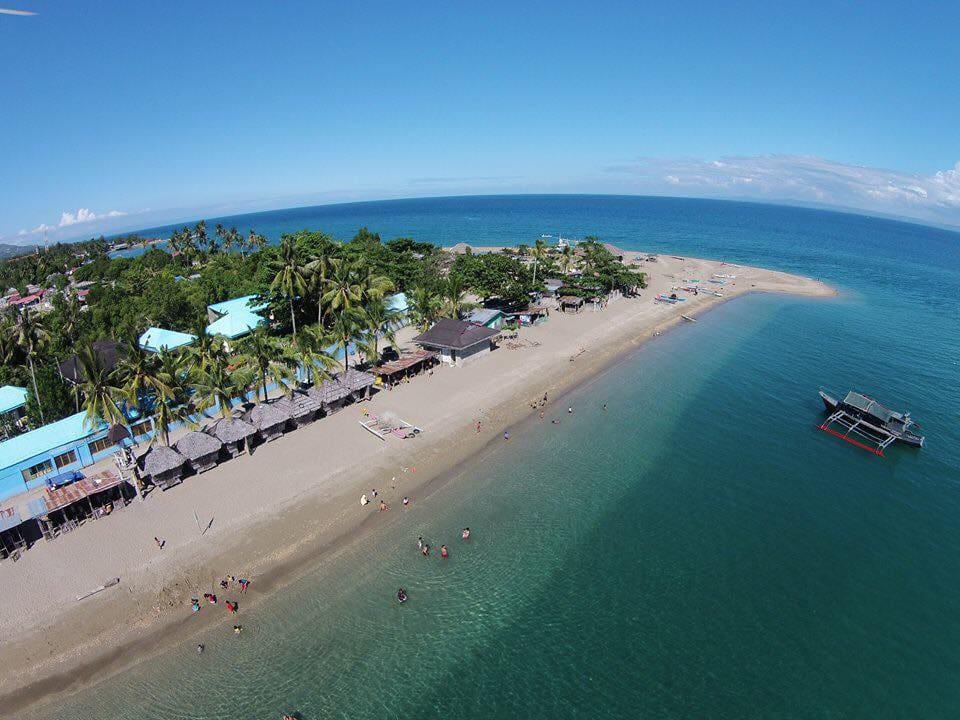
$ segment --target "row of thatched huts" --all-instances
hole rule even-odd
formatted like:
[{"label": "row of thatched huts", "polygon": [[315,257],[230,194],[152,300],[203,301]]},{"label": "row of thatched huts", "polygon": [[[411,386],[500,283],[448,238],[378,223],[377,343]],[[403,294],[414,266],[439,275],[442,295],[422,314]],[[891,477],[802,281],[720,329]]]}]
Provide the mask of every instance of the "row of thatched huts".
[{"label": "row of thatched huts", "polygon": [[353,369],[349,370],[321,383],[305,389],[299,388],[275,400],[256,404],[237,417],[228,419],[220,418],[198,430],[188,432],[177,440],[171,447],[155,445],[137,458],[137,469],[141,480],[149,480],[153,485],[166,489],[181,482],[186,474],[203,472],[215,466],[222,460],[236,457],[245,449],[249,452],[255,444],[272,441],[291,429],[295,429],[334,412],[347,404],[369,397],[375,382],[374,375]]}]

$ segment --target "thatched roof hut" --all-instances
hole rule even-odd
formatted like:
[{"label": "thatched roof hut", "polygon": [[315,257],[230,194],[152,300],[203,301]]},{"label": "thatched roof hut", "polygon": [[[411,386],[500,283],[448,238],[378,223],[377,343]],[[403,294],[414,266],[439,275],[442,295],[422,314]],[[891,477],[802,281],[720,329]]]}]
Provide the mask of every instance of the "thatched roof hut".
[{"label": "thatched roof hut", "polygon": [[345,387],[335,379],[327,379],[307,390],[307,394],[316,401],[320,402],[325,408],[336,404],[350,395],[350,390]]},{"label": "thatched roof hut", "polygon": [[286,425],[292,418],[289,412],[273,403],[260,403],[244,414],[244,419],[255,428],[264,442],[274,439],[282,434]]},{"label": "thatched roof hut", "polygon": [[156,485],[163,485],[165,489],[170,487],[182,480],[183,466],[187,463],[187,459],[171,447],[156,445],[151,447],[137,459],[137,465],[142,476],[150,479]]},{"label": "thatched roof hut", "polygon": [[355,392],[363,390],[375,384],[375,375],[351,368],[344,373],[338,373],[334,379],[351,392]]},{"label": "thatched roof hut", "polygon": [[256,434],[256,430],[252,425],[237,418],[225,419],[221,418],[203,428],[202,432],[220,441],[225,449],[234,457],[240,452],[242,444],[246,443],[249,438]]},{"label": "thatched roof hut", "polygon": [[288,413],[298,425],[313,420],[322,409],[322,402],[315,396],[303,390],[293,390],[290,396],[285,396],[278,399],[273,403],[274,407]]},{"label": "thatched roof hut", "polygon": [[216,465],[219,454],[223,446],[223,442],[208,434],[197,431],[189,431],[174,444],[175,450],[185,457],[189,462],[193,470],[199,473],[211,468]]}]

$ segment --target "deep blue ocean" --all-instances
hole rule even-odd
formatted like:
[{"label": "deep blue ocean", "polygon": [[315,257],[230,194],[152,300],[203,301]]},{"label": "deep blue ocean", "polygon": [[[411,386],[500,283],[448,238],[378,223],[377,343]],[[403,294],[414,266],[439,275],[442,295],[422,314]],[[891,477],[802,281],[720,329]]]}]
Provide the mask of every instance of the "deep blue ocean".
[{"label": "deep blue ocean", "polygon": [[[754,264],[821,278],[842,291],[831,301],[760,295],[737,299],[649,343],[559,403],[577,408],[560,426],[530,422],[513,428],[511,443],[496,447],[409,513],[398,515],[243,618],[248,631],[238,638],[222,626],[198,638],[209,649],[198,659],[192,645],[172,651],[35,717],[80,718],[274,718],[294,709],[304,718],[956,718],[960,707],[960,234],[905,223],[832,212],[743,203],[639,197],[524,196],[392,201],[278,211],[216,221],[269,235],[310,227],[347,239],[359,228],[445,244],[528,244],[544,233],[578,238],[591,233],[622,247]],[[864,390],[897,409],[910,409],[928,437],[923,450],[891,447],[881,459],[815,430],[822,416],[817,387]],[[455,549],[449,563],[422,561],[411,545],[418,534]],[[411,590],[411,601],[401,608],[391,597],[400,584]],[[456,531],[467,524],[475,530],[469,546],[459,542]]]}]

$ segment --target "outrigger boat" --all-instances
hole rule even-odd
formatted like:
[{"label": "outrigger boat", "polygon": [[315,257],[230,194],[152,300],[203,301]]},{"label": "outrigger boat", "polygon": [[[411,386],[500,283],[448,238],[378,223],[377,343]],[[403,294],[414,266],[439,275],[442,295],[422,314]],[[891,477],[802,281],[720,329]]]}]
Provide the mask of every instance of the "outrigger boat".
[{"label": "outrigger boat", "polygon": [[[895,441],[919,448],[924,446],[924,437],[912,429],[920,427],[912,419],[909,412],[894,412],[870,397],[854,391],[848,392],[845,398],[840,400],[821,389],[819,394],[829,415],[819,429],[882,457],[885,449]],[[855,435],[862,440],[854,439],[851,434]]]},{"label": "outrigger boat", "polygon": [[660,302],[674,304],[678,302],[686,301],[686,298],[680,298],[674,293],[669,296],[663,294],[659,294],[655,297],[655,301]]}]

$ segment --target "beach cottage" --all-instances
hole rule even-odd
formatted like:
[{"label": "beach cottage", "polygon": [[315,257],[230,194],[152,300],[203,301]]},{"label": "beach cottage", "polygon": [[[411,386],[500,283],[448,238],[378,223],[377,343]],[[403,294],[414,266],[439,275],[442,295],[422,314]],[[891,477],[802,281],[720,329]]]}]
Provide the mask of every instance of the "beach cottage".
[{"label": "beach cottage", "polygon": [[211,435],[198,431],[189,431],[173,444],[174,449],[187,460],[189,468],[199,474],[217,465],[223,443]]},{"label": "beach cottage", "polygon": [[202,431],[218,440],[222,443],[222,449],[232,458],[238,456],[245,448],[249,451],[249,439],[256,434],[256,430],[252,425],[237,418],[225,419],[221,418],[203,428]]},{"label": "beach cottage", "polygon": [[313,395],[304,390],[296,389],[290,395],[279,398],[273,403],[274,407],[288,413],[297,427],[301,427],[311,422],[322,413],[322,403]]},{"label": "beach cottage", "polygon": [[291,419],[290,413],[280,407],[276,407],[274,403],[260,403],[244,414],[244,420],[250,424],[256,431],[261,442],[269,442],[283,435],[287,424]]},{"label": "beach cottage", "polygon": [[150,448],[137,459],[137,466],[141,479],[148,480],[154,485],[166,490],[182,482],[187,459],[171,447],[156,445]]},{"label": "beach cottage", "polygon": [[458,320],[443,318],[427,331],[412,339],[423,348],[439,352],[441,361],[449,365],[461,365],[491,351],[494,346],[494,339],[500,334],[497,330]]}]

